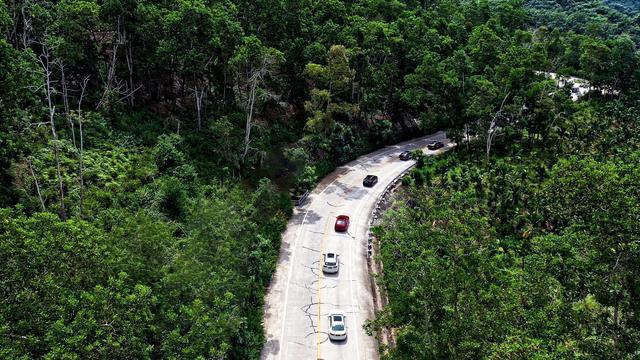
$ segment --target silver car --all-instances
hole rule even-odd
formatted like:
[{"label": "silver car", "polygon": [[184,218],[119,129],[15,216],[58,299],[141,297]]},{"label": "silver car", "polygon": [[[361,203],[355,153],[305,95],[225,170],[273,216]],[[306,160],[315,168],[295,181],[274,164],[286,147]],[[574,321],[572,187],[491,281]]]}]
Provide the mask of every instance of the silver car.
[{"label": "silver car", "polygon": [[323,272],[328,273],[338,273],[339,269],[339,255],[338,255],[334,253],[330,252],[325,254],[324,255],[323,265],[322,268]]},{"label": "silver car", "polygon": [[338,341],[347,340],[347,333],[346,318],[343,312],[339,310],[331,310],[329,317],[329,336],[330,340]]}]

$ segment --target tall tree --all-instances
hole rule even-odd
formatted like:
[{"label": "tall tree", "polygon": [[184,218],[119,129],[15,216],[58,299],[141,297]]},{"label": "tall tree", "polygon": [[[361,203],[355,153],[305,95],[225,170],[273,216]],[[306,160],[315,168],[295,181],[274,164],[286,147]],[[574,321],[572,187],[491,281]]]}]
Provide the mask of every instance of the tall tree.
[{"label": "tall tree", "polygon": [[246,117],[245,126],[244,146],[241,158],[241,162],[245,163],[251,149],[251,131],[254,124],[254,118],[257,111],[259,102],[269,99],[273,99],[277,100],[279,94],[275,93],[271,87],[269,81],[273,81],[277,74],[279,66],[284,60],[282,52],[272,48],[264,46],[260,40],[254,36],[244,37],[243,43],[236,52],[230,62],[232,68],[235,72],[235,82],[234,89],[236,93],[238,103],[244,109]]}]

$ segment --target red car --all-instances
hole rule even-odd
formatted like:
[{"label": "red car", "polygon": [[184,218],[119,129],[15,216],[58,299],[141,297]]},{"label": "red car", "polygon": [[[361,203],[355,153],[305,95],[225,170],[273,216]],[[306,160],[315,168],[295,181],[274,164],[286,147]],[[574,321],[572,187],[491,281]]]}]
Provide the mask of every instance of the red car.
[{"label": "red car", "polygon": [[345,232],[348,230],[349,224],[349,216],[345,215],[340,215],[336,217],[335,227],[335,231],[340,232]]}]

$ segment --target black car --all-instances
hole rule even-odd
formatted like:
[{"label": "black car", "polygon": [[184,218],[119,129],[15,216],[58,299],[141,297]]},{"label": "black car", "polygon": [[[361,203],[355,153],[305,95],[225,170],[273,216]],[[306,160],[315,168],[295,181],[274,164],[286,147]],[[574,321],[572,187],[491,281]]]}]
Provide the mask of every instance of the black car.
[{"label": "black car", "polygon": [[378,181],[378,177],[374,175],[368,175],[364,178],[363,182],[363,186],[368,187],[373,187]]},{"label": "black car", "polygon": [[411,153],[408,151],[403,151],[399,156],[400,160],[406,161],[411,159]]},{"label": "black car", "polygon": [[445,146],[444,145],[442,142],[438,141],[433,141],[426,145],[429,150],[436,150],[441,148]]}]

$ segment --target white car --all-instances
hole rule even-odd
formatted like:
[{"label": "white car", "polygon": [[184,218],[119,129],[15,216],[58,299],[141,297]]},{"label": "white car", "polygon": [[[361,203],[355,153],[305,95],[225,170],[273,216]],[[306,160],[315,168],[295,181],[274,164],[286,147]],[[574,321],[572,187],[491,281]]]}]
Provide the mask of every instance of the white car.
[{"label": "white car", "polygon": [[322,268],[323,272],[328,273],[337,273],[339,270],[339,255],[338,255],[334,253],[330,252],[325,254],[324,255],[324,259]]},{"label": "white car", "polygon": [[331,310],[329,317],[329,336],[330,340],[338,341],[347,340],[347,333],[346,318],[343,312],[339,310]]}]

